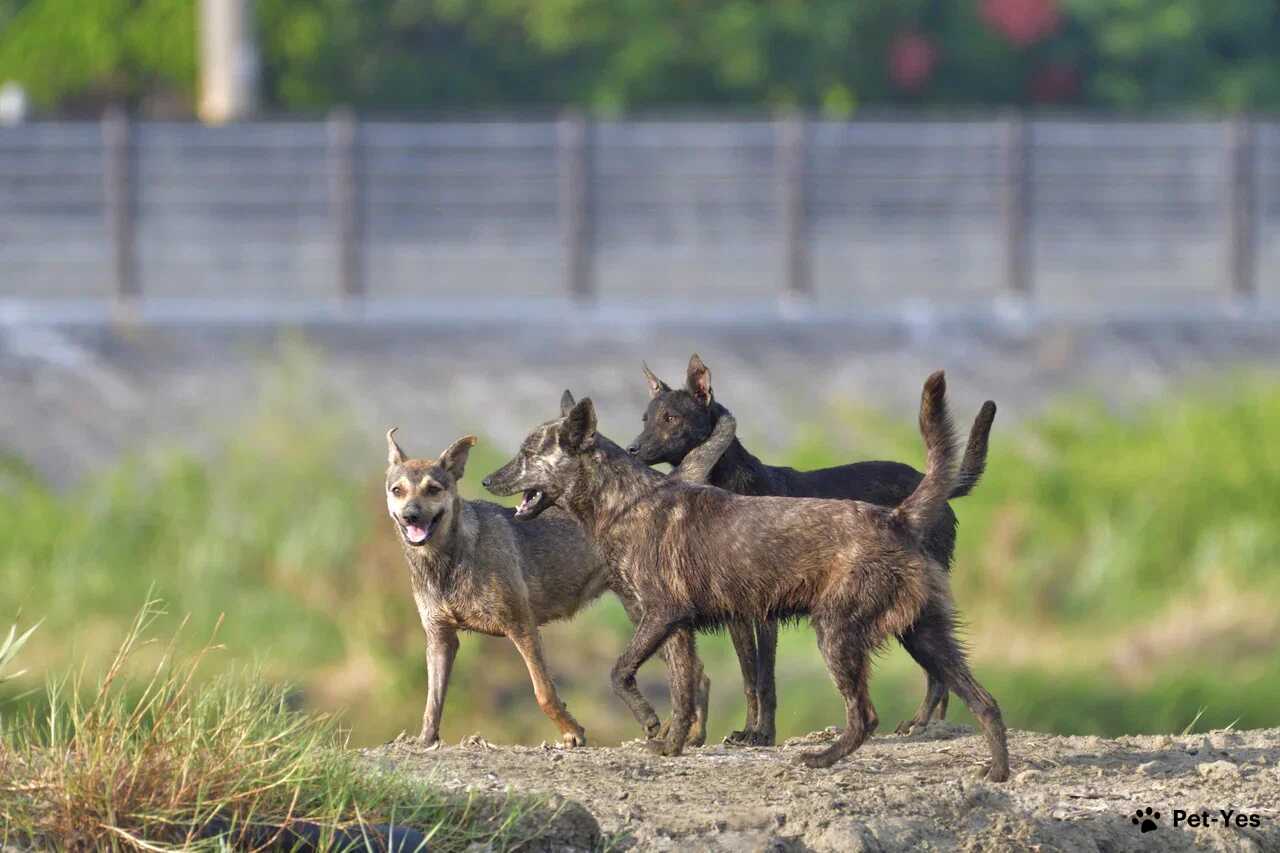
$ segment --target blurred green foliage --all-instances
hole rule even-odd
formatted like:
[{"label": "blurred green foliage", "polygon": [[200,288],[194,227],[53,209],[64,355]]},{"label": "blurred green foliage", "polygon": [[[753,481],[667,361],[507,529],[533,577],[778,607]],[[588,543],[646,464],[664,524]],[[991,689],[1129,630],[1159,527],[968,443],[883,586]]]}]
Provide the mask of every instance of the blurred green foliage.
[{"label": "blurred green foliage", "polygon": [[[1242,377],[1121,414],[1078,400],[1016,428],[997,417],[987,475],[972,495],[954,503],[961,525],[954,581],[978,676],[997,694],[1011,726],[1048,731],[1098,733],[1179,731],[1205,709],[1196,727],[1273,725],[1280,698],[1280,617],[1273,605],[1280,588],[1280,452],[1268,438],[1280,431],[1280,384]],[[378,741],[417,727],[424,696],[423,642],[402,559],[381,498],[382,436],[358,434],[315,374],[295,363],[266,384],[262,415],[239,425],[212,457],[162,450],[122,461],[105,473],[57,491],[14,460],[0,468],[0,623],[20,610],[25,621],[46,620],[22,655],[30,674],[0,687],[10,695],[30,691],[41,674],[98,668],[148,592],[167,601],[173,620],[190,613],[193,638],[205,638],[225,615],[210,673],[252,661],[272,680],[297,684],[296,700],[311,708],[342,711],[358,743]],[[446,709],[443,736],[452,741],[478,731],[494,741],[536,743],[555,734],[535,705],[521,659],[505,640],[467,635],[463,641]],[[621,607],[607,598],[572,621],[545,628],[547,655],[566,699],[596,744],[636,736],[636,727],[609,688],[607,674],[630,631]],[[894,458],[920,465],[920,439],[910,424],[837,409],[817,419],[791,451],[772,460],[808,468],[860,458]],[[779,661],[781,733],[790,736],[839,722],[843,714],[807,625],[784,630]],[[713,683],[711,733],[718,738],[742,722],[738,665],[723,633],[699,640]],[[923,677],[896,645],[879,660],[872,684],[877,709],[888,726],[909,715],[921,696]],[[480,498],[479,479],[502,461],[504,449],[482,439],[470,460],[463,493]],[[642,670],[642,690],[658,700],[666,693],[660,663]],[[429,437],[407,432],[402,439],[411,452],[430,454]]]},{"label": "blurred green foliage", "polygon": [[196,80],[195,2],[191,0],[0,0],[0,81],[17,80],[25,87],[33,101],[41,106],[74,106],[110,100],[140,100],[152,95],[175,93],[190,99]]},{"label": "blurred green foliage", "polygon": [[[1275,5],[1244,0],[974,0],[938,4],[920,0],[719,0],[695,4],[680,0],[256,0],[267,105],[278,110],[319,110],[338,103],[385,110],[502,108],[575,104],[605,112],[648,106],[805,107],[843,118],[865,105],[1024,105],[1036,103],[1127,109],[1167,108],[1274,109],[1280,106],[1280,13]],[[71,108],[110,98],[142,99],[158,90],[194,100],[196,0],[0,0],[0,79],[18,79],[44,108]]]}]

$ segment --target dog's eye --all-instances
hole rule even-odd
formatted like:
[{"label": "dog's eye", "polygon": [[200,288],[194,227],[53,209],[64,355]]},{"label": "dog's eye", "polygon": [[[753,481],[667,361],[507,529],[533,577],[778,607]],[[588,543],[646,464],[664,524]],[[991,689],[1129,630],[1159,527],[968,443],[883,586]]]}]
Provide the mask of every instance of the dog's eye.
[{"label": "dog's eye", "polygon": [[668,413],[664,415],[664,421],[667,423],[672,423],[676,421],[676,417],[672,414]]},{"label": "dog's eye", "polygon": [[391,489],[392,495],[398,498],[403,497],[404,493],[403,486],[397,485]]},{"label": "dog's eye", "polygon": [[433,495],[437,494],[442,491],[442,487],[436,483],[432,483],[427,486],[426,491],[427,495]]}]

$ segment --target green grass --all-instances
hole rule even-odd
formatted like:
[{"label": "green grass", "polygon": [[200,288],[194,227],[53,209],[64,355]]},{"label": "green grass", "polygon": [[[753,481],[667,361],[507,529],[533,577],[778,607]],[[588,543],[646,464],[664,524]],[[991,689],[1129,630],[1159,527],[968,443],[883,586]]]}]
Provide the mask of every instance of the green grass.
[{"label": "green grass", "polygon": [[[1233,377],[1139,410],[1114,413],[1087,401],[1066,401],[1050,414],[1014,428],[997,417],[987,475],[973,495],[954,504],[962,526],[954,574],[957,599],[967,621],[976,672],[1001,701],[1011,726],[1051,731],[1107,734],[1180,730],[1204,708],[1196,727],[1276,725],[1280,683],[1275,644],[1280,618],[1269,605],[1280,592],[1280,447],[1280,384],[1260,377]],[[175,613],[192,614],[186,636],[208,636],[219,619],[224,652],[202,669],[210,679],[249,661],[268,684],[296,684],[289,701],[342,716],[356,744],[380,742],[419,725],[425,687],[421,632],[402,560],[382,506],[382,438],[356,433],[316,379],[295,365],[282,371],[260,415],[239,425],[206,457],[164,449],[126,460],[70,489],[55,490],[16,460],[0,466],[0,586],[1,616],[21,611],[46,623],[23,651],[29,675],[0,686],[0,693],[29,692],[38,673],[106,672],[113,644],[150,588]],[[556,730],[538,711],[520,658],[504,640],[467,636],[463,642],[446,708],[443,736],[451,742],[478,731],[497,743],[552,741]],[[548,656],[568,702],[596,744],[636,736],[637,729],[608,687],[608,669],[629,633],[621,607],[606,599],[572,622],[546,628]],[[837,408],[818,420],[787,454],[763,454],[768,460],[812,468],[859,458],[896,458],[919,465],[923,453],[914,426]],[[840,722],[842,712],[806,626],[786,630],[780,654],[780,725],[785,736]],[[914,710],[923,686],[919,672],[895,646],[878,664],[872,690],[882,720],[890,725]],[[724,635],[699,641],[713,679],[712,736],[741,724],[737,665]],[[501,461],[503,448],[483,440],[472,455],[463,492],[480,497],[479,477]],[[641,672],[648,695],[665,693],[660,663]],[[412,435],[409,449],[429,453],[453,437]],[[19,704],[40,707],[39,694]]]},{"label": "green grass", "polygon": [[[416,828],[428,836],[431,850],[462,850],[475,841],[502,849],[521,840],[522,818],[534,801],[483,802],[446,795],[427,784],[361,766],[331,717],[290,710],[287,693],[248,674],[225,673],[209,680],[200,679],[201,660],[218,651],[210,646],[191,656],[180,655],[172,644],[160,650],[157,663],[130,671],[148,645],[144,638],[158,613],[157,602],[149,602],[131,625],[105,674],[90,688],[77,677],[49,682],[42,714],[28,711],[0,716],[0,840],[49,849],[154,849],[158,846],[221,850],[221,839],[235,840],[248,827],[280,827],[307,821],[321,826],[326,846],[339,827],[355,831],[374,823]],[[220,820],[214,833],[201,831]]]}]

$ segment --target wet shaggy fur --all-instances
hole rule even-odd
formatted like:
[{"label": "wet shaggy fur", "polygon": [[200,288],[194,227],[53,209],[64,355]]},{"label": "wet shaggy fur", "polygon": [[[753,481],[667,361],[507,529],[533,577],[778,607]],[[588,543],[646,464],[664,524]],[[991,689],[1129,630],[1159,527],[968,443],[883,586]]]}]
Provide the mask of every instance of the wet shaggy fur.
[{"label": "wet shaggy fur", "polygon": [[[910,465],[890,461],[867,461],[810,471],[764,464],[735,439],[716,463],[705,482],[738,494],[853,499],[888,507],[899,506],[920,484],[924,476]],[[651,397],[644,415],[642,431],[627,449],[645,464],[667,463],[677,466],[712,434],[717,423],[729,411],[714,399],[710,371],[696,353],[689,359],[685,387],[673,389],[644,366]],[[775,669],[778,624],[772,622],[728,624],[742,672],[747,705],[745,728],[728,736],[730,741],[763,746],[774,743],[776,710]],[[904,735],[933,718],[945,719],[948,693],[936,665],[929,660],[929,645],[913,626],[899,636],[901,643],[927,673],[925,698],[912,718],[897,725],[896,731]],[[972,426],[968,444],[948,500],[969,494],[985,470],[989,434],[997,406],[987,400]],[[930,502],[938,514],[921,525],[924,550],[949,572],[956,540],[956,517],[947,503]],[[942,606],[927,605],[920,620],[950,619]]]},{"label": "wet shaggy fur", "polygon": [[[643,611],[635,633],[612,671],[614,687],[641,723],[652,730],[657,716],[635,685],[636,670],[677,630],[710,627],[733,621],[766,621],[807,615],[814,628],[822,654],[846,705],[846,728],[830,748],[802,756],[809,767],[828,767],[858,747],[878,724],[867,686],[872,653],[888,638],[916,625],[926,603],[949,601],[945,571],[922,546],[925,529],[956,484],[956,445],[945,403],[945,379],[939,371],[928,379],[922,397],[920,423],[928,453],[927,473],[919,486],[895,509],[857,501],[748,496],[665,478],[596,433],[595,409],[588,398],[577,403],[567,415],[537,427],[525,440],[517,456],[484,481],[498,495],[531,490],[542,496],[541,505],[559,504],[577,519],[622,583],[628,584]],[[986,778],[1001,782],[1009,776],[1004,727],[995,699],[973,679],[947,618],[920,625],[945,685],[964,700],[982,725],[992,755]],[[692,719],[692,684],[672,684],[674,714],[663,752],[679,753]]]},{"label": "wet shaggy fur", "polygon": [[[410,459],[397,444],[393,429],[387,433],[388,457],[385,490],[387,506],[408,562],[413,593],[427,640],[428,695],[420,737],[427,744],[436,743],[460,630],[509,637],[526,663],[539,706],[558,727],[565,746],[584,745],[586,734],[561,701],[545,664],[538,626],[551,621],[568,618],[608,590],[621,591],[624,607],[634,622],[640,618],[639,603],[620,586],[597,550],[586,540],[579,525],[564,510],[552,508],[530,523],[516,523],[511,509],[488,502],[463,500],[456,491],[475,437],[462,437],[436,459]],[[694,684],[695,722],[691,740],[699,744],[705,736],[705,717],[710,684],[695,653],[690,631],[675,634],[661,653],[676,682]],[[734,435],[734,423],[731,417],[671,475],[703,483],[712,465]],[[567,391],[561,405],[566,412],[574,404]]]}]

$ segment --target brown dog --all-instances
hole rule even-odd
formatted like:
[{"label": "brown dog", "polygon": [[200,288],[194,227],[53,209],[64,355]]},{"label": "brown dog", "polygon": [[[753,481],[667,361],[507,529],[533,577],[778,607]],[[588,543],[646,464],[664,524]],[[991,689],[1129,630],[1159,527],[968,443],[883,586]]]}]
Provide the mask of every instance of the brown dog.
[{"label": "brown dog", "polygon": [[[957,444],[946,406],[944,377],[940,371],[928,379],[922,397],[920,425],[927,450],[927,472],[917,487],[895,508],[848,500],[745,496],[664,478],[597,433],[595,411],[589,399],[580,400],[567,415],[537,427],[524,441],[517,456],[483,482],[495,494],[523,493],[537,504],[519,515],[530,519],[552,503],[568,509],[639,600],[644,611],[633,638],[613,669],[614,688],[644,726],[656,727],[656,714],[635,686],[635,672],[676,631],[718,626],[733,620],[758,622],[808,616],[815,629],[821,651],[846,705],[846,729],[829,749],[801,756],[809,767],[828,767],[863,743],[878,723],[867,688],[871,654],[889,638],[917,624],[947,687],[963,699],[982,725],[992,757],[985,777],[998,782],[1009,777],[1005,728],[995,699],[973,679],[953,631],[947,574],[922,545],[923,536],[943,510],[957,480]],[[693,718],[691,683],[676,684],[673,672],[673,718],[663,751],[678,754]],[[947,615],[918,625],[919,615],[927,603],[947,602]]]},{"label": "brown dog", "polygon": [[[715,464],[705,483],[740,494],[822,498],[845,498],[894,507],[918,486],[924,475],[907,465],[890,461],[867,461],[808,471],[764,464],[735,439]],[[684,388],[672,388],[644,366],[651,399],[643,418],[643,429],[627,450],[645,464],[667,463],[678,467],[687,454],[712,435],[719,418],[729,413],[712,392],[710,370],[695,352],[689,360]],[[727,626],[740,662],[747,702],[747,722],[742,730],[731,733],[726,741],[755,745],[772,745],[775,735],[776,697],[774,672],[778,631],[777,622],[750,624],[731,622]],[[916,639],[923,634],[913,626],[898,639],[926,672],[928,683],[925,697],[913,718],[899,724],[896,730],[904,735],[934,719],[945,719],[948,692],[926,646]],[[980,479],[985,468],[989,434],[996,411],[995,402],[987,401],[974,421],[952,499],[967,495]],[[922,544],[932,557],[949,572],[956,540],[956,516],[947,505],[923,536]],[[920,618],[927,621],[947,609],[926,607]]]},{"label": "brown dog", "polygon": [[[462,437],[436,459],[410,459],[394,440],[395,428],[387,432],[386,503],[408,560],[414,597],[427,638],[428,695],[420,738],[430,745],[437,741],[446,693],[461,629],[510,638],[525,661],[540,708],[556,723],[565,746],[583,746],[586,734],[561,701],[545,664],[538,627],[550,621],[568,618],[611,588],[618,593],[631,619],[639,619],[641,610],[629,587],[619,581],[572,517],[558,509],[547,509],[539,496],[529,496],[516,511],[488,502],[463,500],[457,492],[475,436]],[[705,737],[705,715],[709,682],[695,653],[691,632],[677,633],[662,651],[674,681],[694,684],[695,695],[681,699],[695,702],[699,737]],[[707,441],[706,449],[689,455],[673,475],[701,482],[734,436],[735,423],[731,419]],[[515,523],[514,514],[543,513],[535,523]],[[561,406],[567,413],[574,403],[566,391]]]}]

